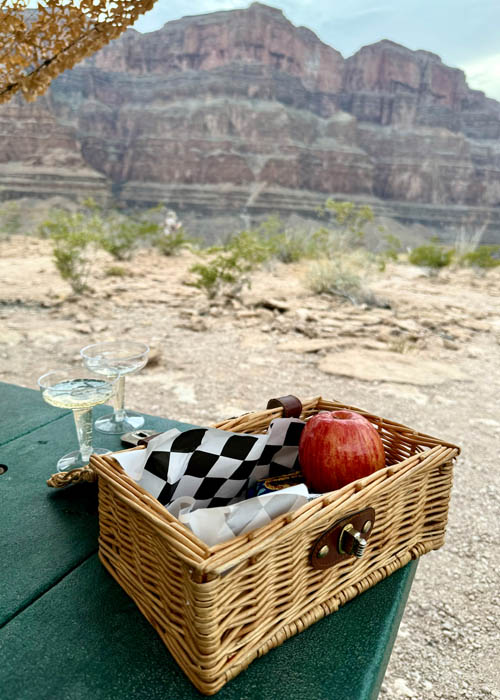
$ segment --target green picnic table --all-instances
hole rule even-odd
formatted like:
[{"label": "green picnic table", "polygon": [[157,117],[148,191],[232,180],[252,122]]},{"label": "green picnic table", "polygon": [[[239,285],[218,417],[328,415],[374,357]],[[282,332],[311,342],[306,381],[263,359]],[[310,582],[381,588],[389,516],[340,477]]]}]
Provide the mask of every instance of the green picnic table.
[{"label": "green picnic table", "polygon": [[[39,392],[0,382],[0,518],[1,538],[0,623],[0,697],[4,700],[156,700],[184,700],[203,697],[188,681],[151,626],[98,560],[97,486],[91,483],[58,490],[49,489],[44,481],[54,472],[57,458],[75,447],[76,437],[71,413],[45,405]],[[416,562],[412,562],[330,615],[257,660],[217,694],[218,700],[371,700],[377,698],[416,569]],[[182,430],[193,426],[166,419],[146,415],[146,427],[162,431],[175,426]],[[122,448],[119,436],[96,435],[94,445],[114,450]],[[96,407],[95,416],[108,411],[110,407]]]}]

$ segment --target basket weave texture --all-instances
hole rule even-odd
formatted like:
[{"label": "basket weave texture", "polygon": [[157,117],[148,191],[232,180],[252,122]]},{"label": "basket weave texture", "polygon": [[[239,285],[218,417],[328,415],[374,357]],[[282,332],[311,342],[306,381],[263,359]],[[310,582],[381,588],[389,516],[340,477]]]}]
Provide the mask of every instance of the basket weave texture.
[{"label": "basket weave texture", "polygon": [[[353,409],[368,418],[380,433],[386,453],[386,467],[339,490],[321,496],[296,511],[273,520],[269,525],[209,548],[152,497],[128,477],[113,457],[92,455],[91,465],[99,477],[100,560],[121,586],[131,596],[194,685],[204,694],[214,694],[258,657],[326,615],[420,555],[443,546],[454,460],[459,453],[458,447],[353,407],[319,398],[303,401],[302,420],[323,410]],[[314,569],[309,558],[315,541],[337,520],[367,507],[375,508],[375,524],[362,559],[347,558],[324,570]],[[271,421],[283,412],[278,408],[248,414],[217,424],[217,428],[235,432],[264,433]]]}]

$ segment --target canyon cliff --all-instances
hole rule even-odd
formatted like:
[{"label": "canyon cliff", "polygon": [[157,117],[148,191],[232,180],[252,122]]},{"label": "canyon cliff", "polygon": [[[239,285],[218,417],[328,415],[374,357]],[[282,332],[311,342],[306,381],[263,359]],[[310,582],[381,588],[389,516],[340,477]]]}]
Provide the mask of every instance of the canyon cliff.
[{"label": "canyon cliff", "polygon": [[438,226],[456,225],[473,213],[478,221],[488,219],[493,238],[500,229],[500,103],[468,87],[462,70],[445,66],[439,57],[427,51],[413,51],[387,40],[365,47],[347,59],[306,28],[293,26],[279,10],[255,2],[248,9],[218,12],[169,22],[161,29],[144,35],[133,29],[55,80],[47,94],[29,105],[20,96],[0,107],[0,198],[58,195],[112,197],[128,205],[149,205],[163,201],[176,208],[210,214],[224,211],[262,213],[269,211],[311,213],[329,195],[370,203],[375,209],[405,221],[418,221]]}]

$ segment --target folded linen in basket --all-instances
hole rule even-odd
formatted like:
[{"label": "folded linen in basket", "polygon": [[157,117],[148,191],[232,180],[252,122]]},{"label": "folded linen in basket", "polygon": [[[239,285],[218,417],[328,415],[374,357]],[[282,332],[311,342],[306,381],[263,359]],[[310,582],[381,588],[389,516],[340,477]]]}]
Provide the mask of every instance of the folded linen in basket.
[{"label": "folded linen in basket", "polygon": [[196,508],[219,507],[229,505],[243,499],[249,487],[255,486],[256,480],[298,469],[298,446],[304,422],[294,418],[280,418],[272,421],[266,435],[241,434],[212,428],[196,428],[181,432],[175,429],[159,435],[149,441],[145,450],[116,453],[115,457],[128,475],[166,506],[179,497],[191,497],[196,503]]},{"label": "folded linen in basket", "polygon": [[240,535],[269,524],[274,518],[298,509],[312,498],[309,494],[305,484],[301,484],[245,500],[226,506],[211,508],[196,508],[196,501],[189,497],[181,497],[174,500],[166,509],[192,530],[195,535],[209,546],[221,543]]}]

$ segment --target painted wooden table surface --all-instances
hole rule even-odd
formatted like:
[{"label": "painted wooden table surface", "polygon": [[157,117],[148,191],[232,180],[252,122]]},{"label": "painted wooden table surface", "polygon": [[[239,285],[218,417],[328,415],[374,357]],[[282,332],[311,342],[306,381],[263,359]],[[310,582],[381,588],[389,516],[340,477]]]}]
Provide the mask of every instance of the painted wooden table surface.
[{"label": "painted wooden table surface", "polygon": [[[203,697],[189,682],[138,609],[99,562],[97,554],[98,521],[96,484],[82,485],[59,490],[48,489],[45,482],[53,471],[58,457],[75,448],[76,436],[71,413],[45,405],[39,392],[0,382],[0,465],[4,465],[0,479],[0,697],[4,700],[180,700]],[[380,688],[416,568],[413,562],[255,662],[215,696],[218,700],[375,700]],[[169,420],[146,415],[146,427],[157,430],[192,427]],[[121,449],[120,437],[95,434],[95,446]],[[109,407],[97,407],[95,415],[109,411]]]}]

